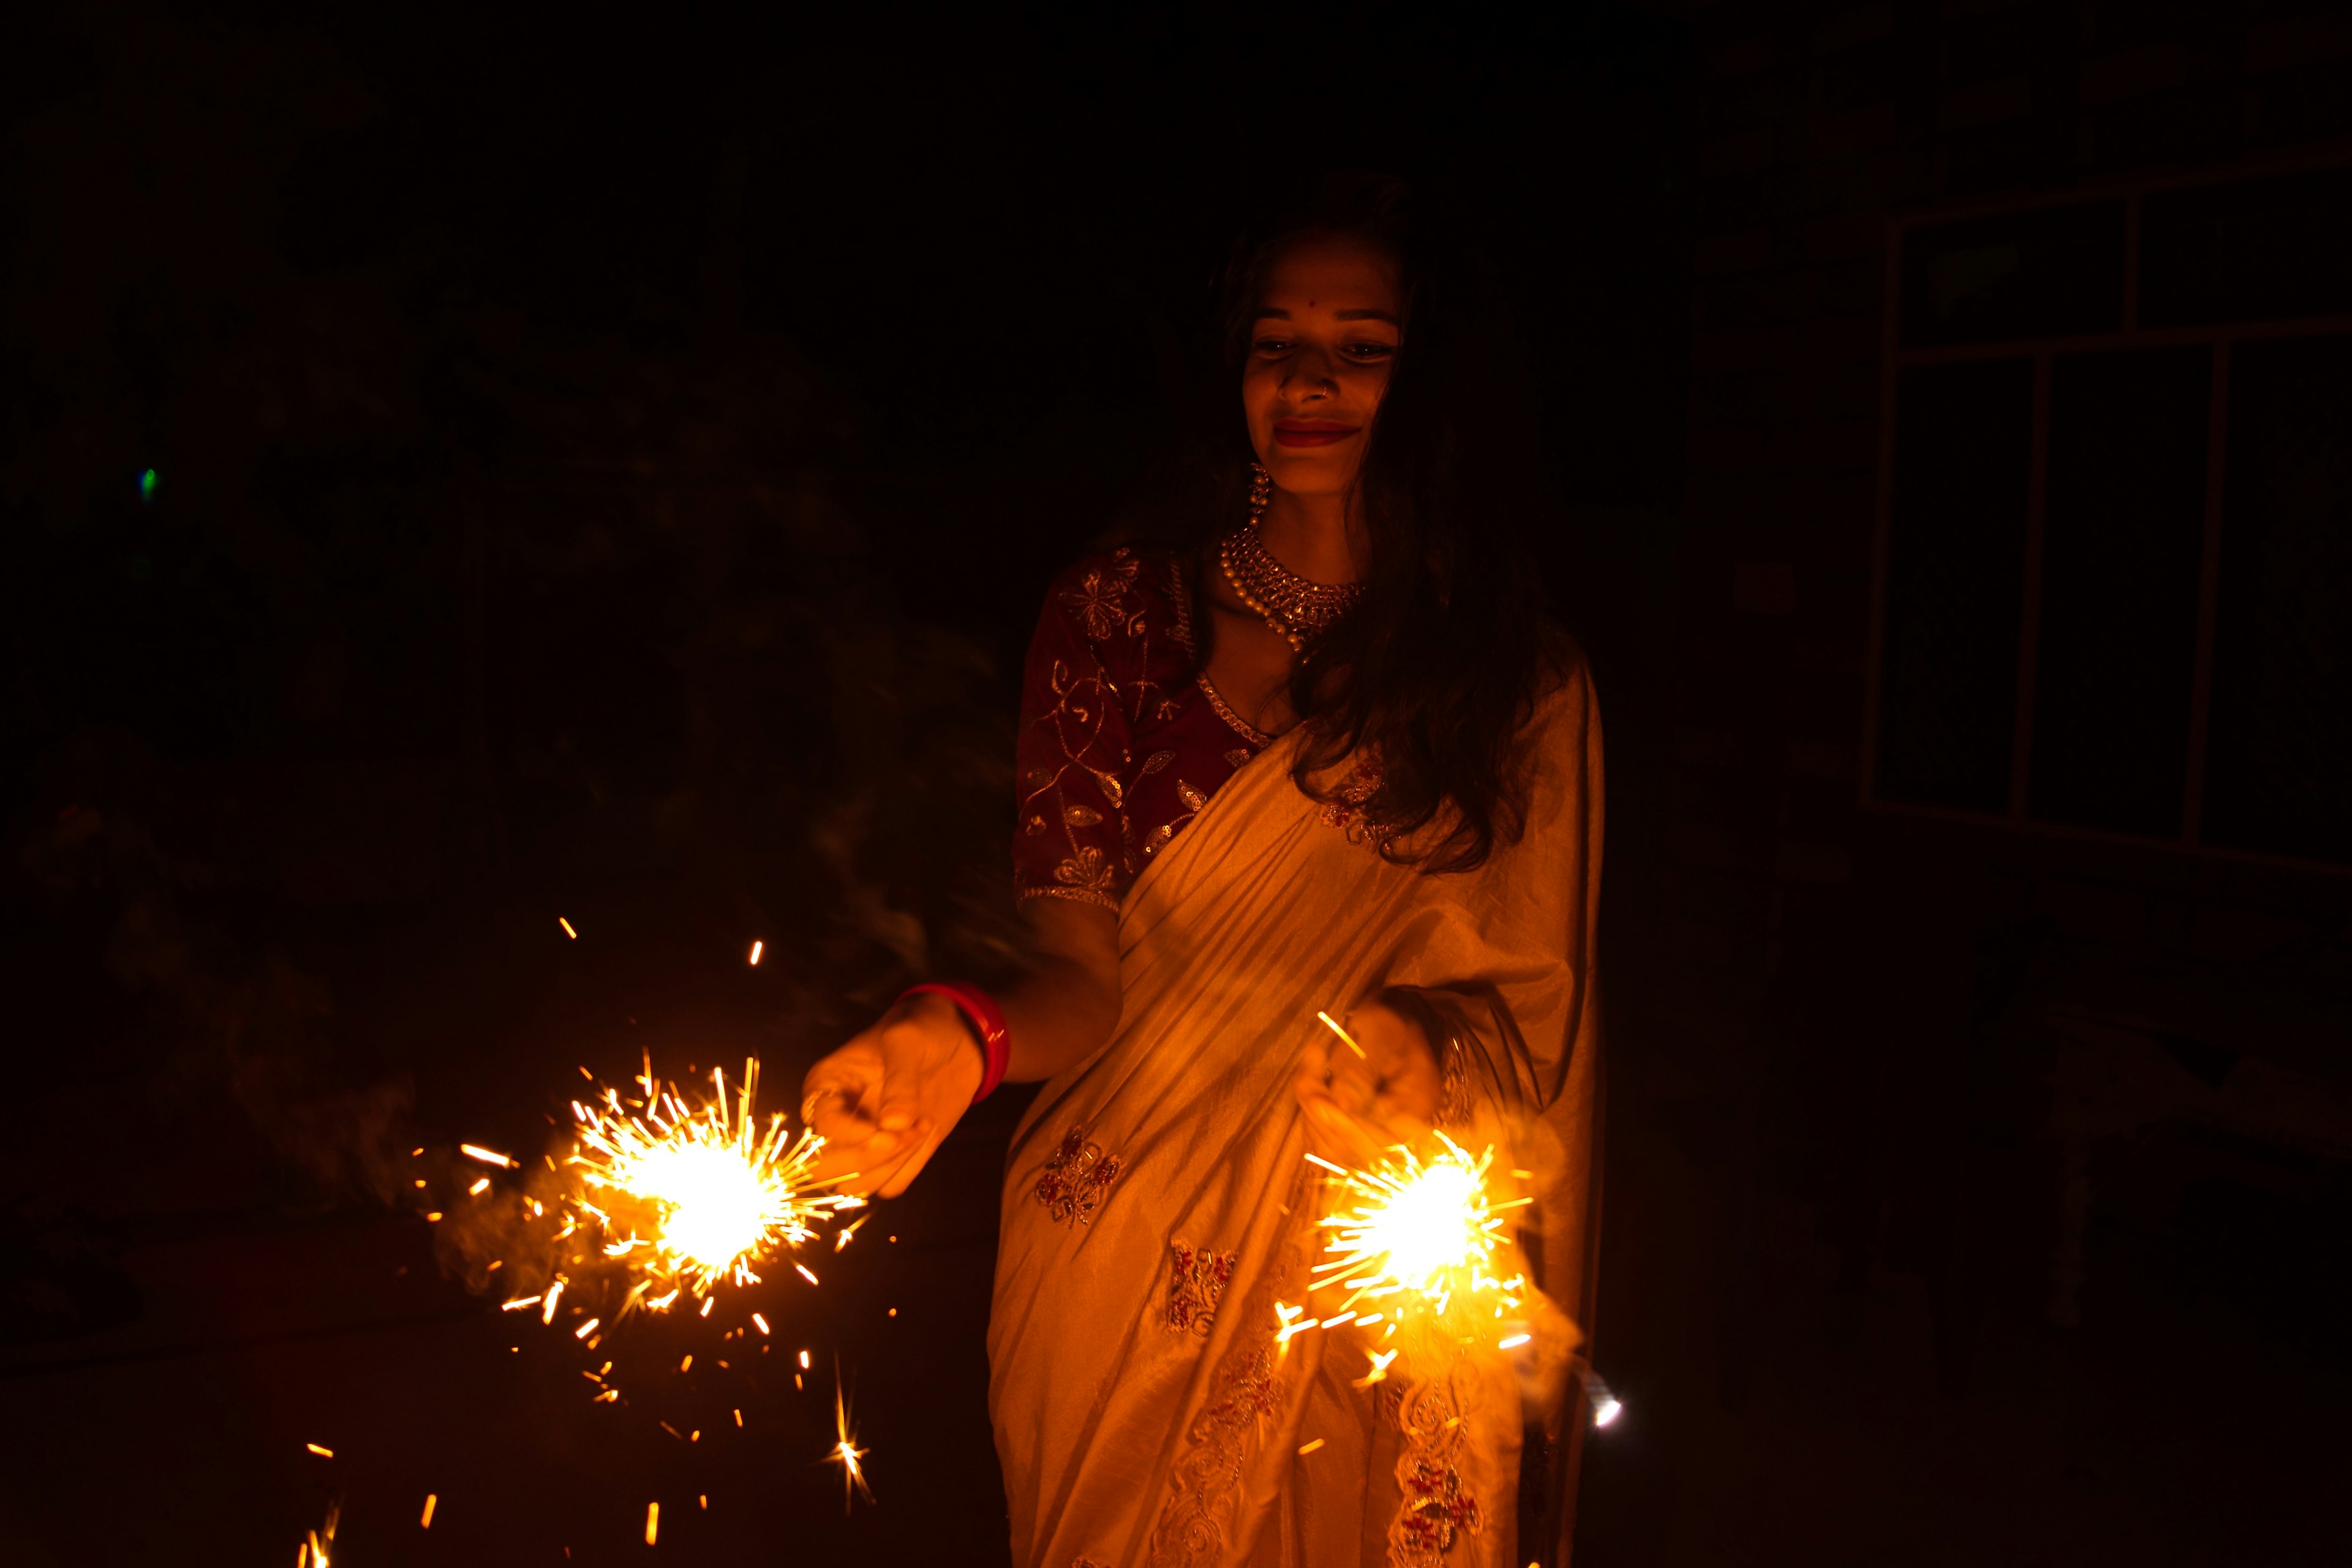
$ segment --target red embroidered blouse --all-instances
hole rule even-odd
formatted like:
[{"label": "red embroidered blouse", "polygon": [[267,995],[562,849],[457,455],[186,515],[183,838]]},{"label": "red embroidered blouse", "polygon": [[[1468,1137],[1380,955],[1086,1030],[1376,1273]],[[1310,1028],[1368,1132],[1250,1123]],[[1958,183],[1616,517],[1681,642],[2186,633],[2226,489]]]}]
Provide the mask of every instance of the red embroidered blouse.
[{"label": "red embroidered blouse", "polygon": [[1115,909],[1141,869],[1268,739],[1233,713],[1197,668],[1190,590],[1180,558],[1160,549],[1123,549],[1082,559],[1058,577],[1049,592],[1024,667],[1023,721],[1017,749],[1019,816],[1013,851],[1019,897],[1066,897]]}]

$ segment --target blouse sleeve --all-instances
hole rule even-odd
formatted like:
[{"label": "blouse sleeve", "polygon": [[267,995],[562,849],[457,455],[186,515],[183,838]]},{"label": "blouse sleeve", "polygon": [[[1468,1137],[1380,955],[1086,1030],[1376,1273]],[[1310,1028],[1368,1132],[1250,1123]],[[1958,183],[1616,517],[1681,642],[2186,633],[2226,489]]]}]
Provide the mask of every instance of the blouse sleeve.
[{"label": "blouse sleeve", "polygon": [[1134,874],[1122,777],[1130,759],[1130,724],[1122,704],[1117,656],[1133,640],[1129,630],[1141,612],[1132,558],[1092,557],[1064,573],[1050,590],[1025,661],[1021,729],[1016,752],[1019,809],[1013,852],[1018,897],[1058,897],[1116,910]]}]

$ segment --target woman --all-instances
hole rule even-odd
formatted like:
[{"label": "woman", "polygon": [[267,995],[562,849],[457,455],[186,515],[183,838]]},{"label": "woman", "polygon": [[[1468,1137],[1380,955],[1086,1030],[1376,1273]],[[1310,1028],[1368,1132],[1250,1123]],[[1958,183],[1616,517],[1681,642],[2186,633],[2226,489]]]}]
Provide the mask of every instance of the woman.
[{"label": "woman", "polygon": [[[902,1193],[967,1106],[1002,1077],[1045,1082],[1012,1142],[991,1335],[992,1411],[1009,1496],[1014,1562],[1035,1568],[1142,1568],[1146,1564],[1510,1563],[1564,1553],[1580,1400],[1568,1377],[1590,1293],[1600,1034],[1592,964],[1601,813],[1599,727],[1580,655],[1538,616],[1509,531],[1528,512],[1528,416],[1466,279],[1414,225],[1392,185],[1342,184],[1233,270],[1228,327],[1239,366],[1249,484],[1196,550],[1124,549],[1079,562],[1051,590],[1026,668],[1015,868],[1042,958],[1024,982],[995,999],[961,985],[920,988],[808,1074],[806,1110],[861,1191]],[[1531,1277],[1505,1333],[1414,1348],[1383,1369],[1381,1339],[1344,1324],[1297,1332],[1328,1186],[1306,1154],[1367,1168],[1391,1144],[1434,1147],[1436,1128],[1528,1177],[1532,1203],[1496,1272]],[[1523,1436],[1532,1432],[1553,1480],[1519,1498]],[[1361,1057],[1316,1019],[1339,1014]]]}]

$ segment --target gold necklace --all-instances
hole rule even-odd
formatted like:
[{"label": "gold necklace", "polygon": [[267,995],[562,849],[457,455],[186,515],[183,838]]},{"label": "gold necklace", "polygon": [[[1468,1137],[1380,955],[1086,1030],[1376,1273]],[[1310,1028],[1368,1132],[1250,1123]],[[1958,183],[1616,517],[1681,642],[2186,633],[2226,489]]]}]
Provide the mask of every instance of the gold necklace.
[{"label": "gold necklace", "polygon": [[1219,542],[1220,563],[1238,599],[1301,652],[1309,640],[1322,636],[1355,607],[1364,593],[1361,583],[1337,584],[1319,583],[1289,571],[1264,545],[1258,526],[1270,497],[1270,475],[1255,465],[1247,521]]}]

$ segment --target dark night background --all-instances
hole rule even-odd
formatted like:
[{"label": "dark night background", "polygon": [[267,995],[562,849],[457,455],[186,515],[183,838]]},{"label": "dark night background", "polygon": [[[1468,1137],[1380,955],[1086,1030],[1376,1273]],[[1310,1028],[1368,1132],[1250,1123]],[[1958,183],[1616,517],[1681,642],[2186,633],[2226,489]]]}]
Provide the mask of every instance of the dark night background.
[{"label": "dark night background", "polygon": [[[13,1094],[0,1159],[0,1537],[13,1563],[278,1561],[342,1496],[341,1563],[624,1561],[658,1499],[664,1551],[761,1562],[1003,1562],[982,1342],[1001,1154],[1022,1096],[1000,1095],[809,1291],[770,1287],[770,1317],[819,1369],[656,1371],[697,1342],[643,1335],[626,1406],[590,1405],[571,1342],[488,1310],[457,1142],[539,1151],[574,1075],[761,1058],[782,1084],[918,973],[1001,962],[1013,671],[1048,574],[1150,498],[1224,247],[1265,203],[1336,163],[1395,169],[1478,210],[1517,297],[1563,511],[1542,555],[1557,611],[1591,651],[1609,728],[1610,1125],[1598,1359],[1629,1413],[1589,1445],[1577,1554],[1588,1563],[2315,1563],[2341,1555],[2352,1297],[2352,16],[2295,3],[1687,4],[763,12],[755,19],[582,7],[533,19],[417,5],[333,20],[276,6],[27,5],[0,25],[0,518],[5,524],[1,1032]],[[844,1519],[826,1449],[834,1357],[853,1387],[879,1504]]]}]

